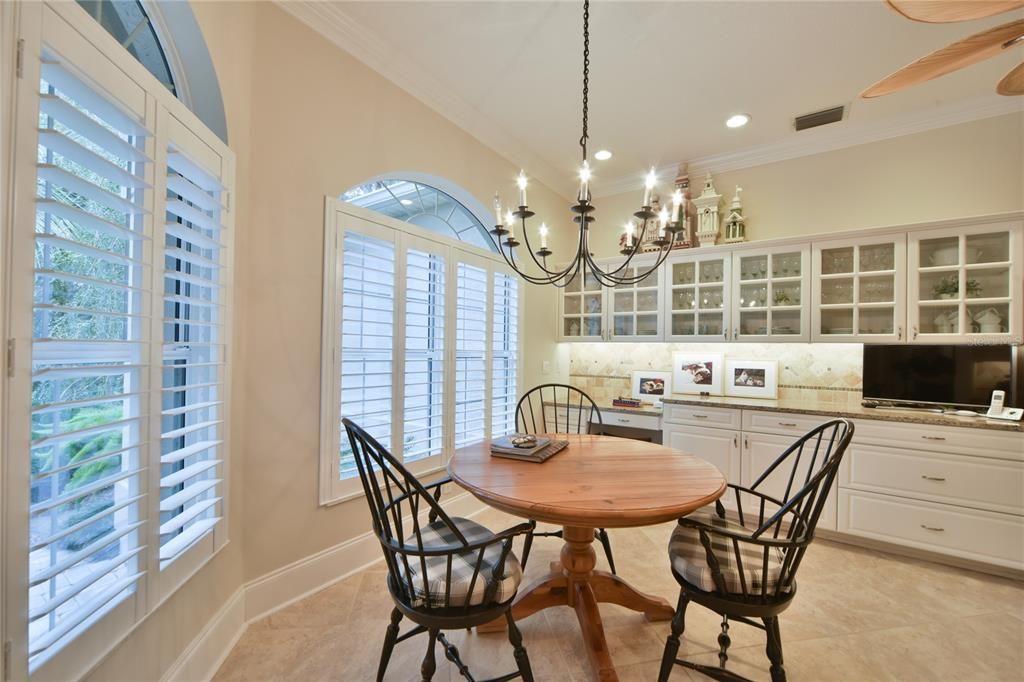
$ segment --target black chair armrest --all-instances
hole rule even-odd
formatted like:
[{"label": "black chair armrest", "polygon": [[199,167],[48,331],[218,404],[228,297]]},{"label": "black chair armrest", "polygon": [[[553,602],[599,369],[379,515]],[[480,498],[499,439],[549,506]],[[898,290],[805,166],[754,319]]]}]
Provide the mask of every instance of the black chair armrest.
[{"label": "black chair armrest", "polygon": [[[452,480],[450,476],[445,476],[445,477],[423,485],[423,488],[428,491],[432,488],[435,490],[432,496],[435,502],[439,504],[443,485],[452,483]],[[428,517],[428,522],[433,523],[438,517],[437,511],[432,509]]]}]

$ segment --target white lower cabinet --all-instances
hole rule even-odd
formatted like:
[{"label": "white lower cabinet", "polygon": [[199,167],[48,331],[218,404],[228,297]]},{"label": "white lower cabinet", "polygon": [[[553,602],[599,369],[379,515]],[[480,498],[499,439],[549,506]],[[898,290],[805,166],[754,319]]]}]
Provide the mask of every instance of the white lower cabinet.
[{"label": "white lower cabinet", "polygon": [[[749,488],[755,481],[796,439],[792,436],[744,432],[741,457],[742,485]],[[777,499],[784,498],[792,470],[792,464],[788,462],[774,471],[757,489]],[[826,501],[817,525],[817,529],[836,530],[836,489],[834,483]],[[807,466],[811,458],[802,458],[799,463],[790,494],[797,490],[808,477]]]},{"label": "white lower cabinet", "polygon": [[[666,425],[663,431],[663,445],[670,447],[705,460],[716,466],[730,483],[737,483],[741,482],[740,431],[692,426]],[[721,500],[727,508],[735,509],[734,497],[727,492]]]}]

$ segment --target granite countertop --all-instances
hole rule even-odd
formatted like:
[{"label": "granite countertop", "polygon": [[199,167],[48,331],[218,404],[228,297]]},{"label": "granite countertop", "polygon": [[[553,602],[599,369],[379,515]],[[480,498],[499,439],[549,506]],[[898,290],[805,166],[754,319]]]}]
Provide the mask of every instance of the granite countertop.
[{"label": "granite countertop", "polygon": [[705,397],[673,395],[662,399],[664,403],[672,404],[749,409],[753,410],[810,414],[834,417],[844,417],[910,423],[977,428],[1024,433],[1024,422],[990,420],[980,417],[966,417],[947,414],[941,414],[919,410],[880,408],[869,408],[858,405],[843,404],[805,399],[775,400],[714,396]]}]

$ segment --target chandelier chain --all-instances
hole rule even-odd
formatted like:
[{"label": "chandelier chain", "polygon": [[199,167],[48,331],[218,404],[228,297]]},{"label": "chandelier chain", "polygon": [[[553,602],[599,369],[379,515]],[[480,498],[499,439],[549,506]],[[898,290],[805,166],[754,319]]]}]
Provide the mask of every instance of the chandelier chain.
[{"label": "chandelier chain", "polygon": [[589,79],[590,53],[589,44],[589,0],[584,0],[584,12],[583,16],[584,20],[583,34],[584,42],[583,60],[582,121],[582,135],[579,142],[582,149],[583,162],[587,161],[588,119]]}]

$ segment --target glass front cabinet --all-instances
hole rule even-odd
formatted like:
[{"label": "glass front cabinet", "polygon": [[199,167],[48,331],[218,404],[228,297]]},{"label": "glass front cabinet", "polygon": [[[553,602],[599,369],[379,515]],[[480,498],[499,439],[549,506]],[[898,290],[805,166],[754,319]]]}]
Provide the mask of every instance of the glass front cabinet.
[{"label": "glass front cabinet", "polygon": [[[664,265],[639,282],[604,288],[589,270],[584,278],[578,275],[561,291],[559,307],[559,341],[654,341],[663,339],[661,300],[662,294],[661,275]],[[631,277],[642,273],[656,261],[645,255],[633,259],[628,267],[618,272],[617,276]],[[623,263],[619,261],[599,261],[603,268],[613,270]]]},{"label": "glass front cabinet", "polygon": [[604,314],[605,310],[604,291],[598,280],[588,271],[585,279],[579,272],[561,291],[559,314],[560,321],[559,338],[565,341],[600,341],[605,339]]},{"label": "glass front cabinet", "polygon": [[810,245],[791,245],[759,250],[746,249],[732,253],[732,321],[731,340],[783,341],[797,342],[810,340],[810,326],[808,316],[810,296]]},{"label": "glass front cabinet", "polygon": [[841,341],[860,342],[871,341],[895,343],[905,340],[906,300],[906,233],[815,243],[812,254],[813,284],[813,302],[811,314],[811,341]]},{"label": "glass front cabinet", "polygon": [[729,309],[730,277],[732,258],[731,253],[720,253],[716,255],[700,255],[691,250],[687,250],[669,257],[663,267],[666,271],[666,293],[665,338],[669,341],[722,341],[728,339],[730,322]]},{"label": "glass front cabinet", "polygon": [[1019,224],[995,223],[973,227],[959,227],[909,233],[908,242],[908,318],[910,341],[915,342],[954,343],[972,342],[1020,343],[1022,331],[1020,299],[1024,294],[1021,275],[1021,228]]}]

